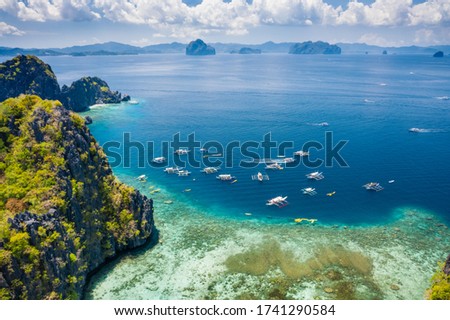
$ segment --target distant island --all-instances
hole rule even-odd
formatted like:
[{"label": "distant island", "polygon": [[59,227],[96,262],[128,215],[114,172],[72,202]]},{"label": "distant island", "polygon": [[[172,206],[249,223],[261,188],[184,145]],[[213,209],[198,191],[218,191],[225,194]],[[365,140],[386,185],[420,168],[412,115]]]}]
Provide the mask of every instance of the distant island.
[{"label": "distant island", "polygon": [[230,52],[233,54],[260,54],[263,52],[259,49],[255,49],[247,47],[243,47],[238,51],[234,50]]},{"label": "distant island", "polygon": [[101,79],[96,77],[85,77],[72,83],[70,87],[64,85],[61,89],[51,67],[35,56],[27,55],[19,55],[12,59],[0,64],[0,102],[10,97],[16,97],[22,94],[28,94],[37,95],[45,99],[51,99],[60,100],[67,109],[79,112],[87,110],[89,106],[94,104],[113,103],[118,103],[122,101],[127,101],[131,98],[116,91],[111,91],[107,83]]},{"label": "distant island", "polygon": [[341,48],[336,45],[330,45],[329,43],[320,41],[314,42],[309,41],[307,42],[293,44],[289,50],[289,54],[341,54]]},{"label": "distant island", "polygon": [[[166,54],[171,53],[186,54],[186,49],[189,44],[177,42],[150,45],[142,47],[135,46],[114,42],[106,42],[106,43],[60,48],[29,49],[23,48],[0,47],[0,55],[11,57],[20,54],[24,55],[49,56],[71,55],[76,57],[89,56],[127,55],[146,54]],[[417,54],[432,55],[438,51],[446,52],[450,50],[450,45],[440,45],[428,47],[411,46],[397,47],[385,47],[370,45],[363,43],[335,43],[340,48],[342,54],[382,54],[383,50],[391,54]],[[240,50],[246,48],[253,50],[259,50],[265,53],[288,53],[293,46],[297,44],[293,42],[285,42],[277,43],[269,41],[264,43],[258,44],[220,43],[209,43],[216,53],[239,53]]]},{"label": "distant island", "polygon": [[190,42],[186,48],[186,55],[202,56],[209,55],[215,55],[216,53],[215,49],[211,46],[206,44],[203,40],[199,39]]}]

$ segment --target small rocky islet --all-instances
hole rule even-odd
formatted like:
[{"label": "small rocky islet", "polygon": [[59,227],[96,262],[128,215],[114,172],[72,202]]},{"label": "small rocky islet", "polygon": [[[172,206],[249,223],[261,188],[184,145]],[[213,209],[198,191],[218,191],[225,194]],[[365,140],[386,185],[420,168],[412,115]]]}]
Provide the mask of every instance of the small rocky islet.
[{"label": "small rocky islet", "polygon": [[97,103],[108,104],[131,100],[128,95],[123,95],[117,91],[111,91],[107,83],[103,80],[97,77],[84,77],[74,82],[69,86],[64,85],[60,88],[55,74],[50,66],[35,56],[27,55],[19,55],[12,59],[0,64],[0,101],[23,94],[36,95],[44,99],[58,100],[63,104],[66,109],[72,110],[78,112],[86,111],[88,107]]}]

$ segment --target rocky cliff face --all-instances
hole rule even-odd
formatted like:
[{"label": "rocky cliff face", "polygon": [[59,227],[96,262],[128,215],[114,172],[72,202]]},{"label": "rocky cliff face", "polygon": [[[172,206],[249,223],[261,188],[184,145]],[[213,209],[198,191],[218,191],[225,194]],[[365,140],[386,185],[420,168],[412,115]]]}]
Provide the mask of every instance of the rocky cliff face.
[{"label": "rocky cliff face", "polygon": [[445,264],[444,265],[443,272],[448,276],[450,276],[450,255],[449,255],[446,260]]},{"label": "rocky cliff face", "polygon": [[52,70],[51,67],[35,57],[20,55],[12,59],[1,64],[0,65],[0,102],[10,97],[16,97],[22,94],[34,94],[51,99],[58,99],[60,92],[60,88],[55,75]]},{"label": "rocky cliff face", "polygon": [[244,47],[240,49],[238,53],[241,54],[261,54],[261,50],[259,49],[254,49],[246,47]]},{"label": "rocky cliff face", "polygon": [[70,87],[63,85],[60,100],[66,108],[76,111],[83,111],[93,104],[114,103],[118,103],[124,100],[129,100],[128,96],[123,97],[120,93],[116,91],[115,92],[111,91],[107,83],[98,77],[85,77],[72,83]]},{"label": "rocky cliff face", "polygon": [[216,53],[215,49],[212,47],[208,45],[200,39],[196,39],[198,40],[192,41],[190,42],[186,48],[186,55],[201,55],[199,56],[206,55],[215,55]]},{"label": "rocky cliff face", "polygon": [[307,41],[309,42],[298,43],[294,44],[290,49],[289,53],[292,54],[341,54],[341,48],[335,45],[330,45],[329,43],[320,41],[316,42],[315,42]]},{"label": "rocky cliff face", "polygon": [[37,95],[44,99],[59,100],[63,103],[66,108],[78,112],[87,110],[89,106],[98,103],[118,103],[122,101],[127,101],[131,98],[116,91],[111,91],[107,83],[101,79],[96,77],[85,77],[72,83],[70,87],[64,85],[61,90],[51,67],[35,56],[26,56],[20,55],[0,65],[0,101],[10,98],[18,97],[21,94],[32,94]]},{"label": "rocky cliff face", "polygon": [[80,297],[88,274],[109,258],[124,250],[143,245],[151,235],[153,227],[153,206],[151,201],[134,189],[119,182],[113,175],[106,156],[90,133],[81,117],[63,108],[59,102],[45,101],[36,96],[22,96],[16,99],[8,99],[0,105],[0,227],[0,299],[63,299]]}]

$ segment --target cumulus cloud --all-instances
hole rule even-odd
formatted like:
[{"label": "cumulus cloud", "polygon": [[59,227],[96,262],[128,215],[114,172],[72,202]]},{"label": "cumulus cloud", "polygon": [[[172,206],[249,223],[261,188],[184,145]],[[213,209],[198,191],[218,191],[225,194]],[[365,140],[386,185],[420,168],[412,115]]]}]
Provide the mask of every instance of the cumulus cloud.
[{"label": "cumulus cloud", "polygon": [[398,46],[400,42],[396,41],[390,41],[384,36],[374,33],[369,33],[362,35],[358,40],[358,42],[365,43],[370,45],[374,45],[384,47],[391,47]]},{"label": "cumulus cloud", "polygon": [[10,35],[21,36],[25,34],[24,32],[13,26],[9,25],[4,22],[0,22],[0,36],[6,35]]},{"label": "cumulus cloud", "polygon": [[450,28],[423,28],[416,31],[414,35],[414,43],[421,44],[430,45],[434,45],[444,43],[450,43]]},{"label": "cumulus cloud", "polygon": [[101,18],[116,22],[134,24],[146,24],[157,30],[157,33],[178,36],[192,32],[199,34],[222,32],[229,34],[246,34],[249,28],[261,25],[328,25],[332,26],[347,25],[378,26],[422,26],[446,24],[450,23],[450,0],[428,0],[419,4],[414,4],[413,0],[374,0],[370,5],[354,0],[350,0],[342,5],[336,7],[323,0],[233,0],[229,1],[219,0],[204,0],[195,6],[188,6],[181,0],[20,0],[0,0],[0,9],[23,20],[39,21],[54,20],[89,20]]},{"label": "cumulus cloud", "polygon": [[33,21],[44,22],[48,20],[54,20],[58,21],[63,20],[79,21],[96,19],[100,18],[100,15],[91,9],[92,4],[92,0],[28,0],[24,1],[8,0],[0,0],[0,9],[13,15],[24,21]]}]

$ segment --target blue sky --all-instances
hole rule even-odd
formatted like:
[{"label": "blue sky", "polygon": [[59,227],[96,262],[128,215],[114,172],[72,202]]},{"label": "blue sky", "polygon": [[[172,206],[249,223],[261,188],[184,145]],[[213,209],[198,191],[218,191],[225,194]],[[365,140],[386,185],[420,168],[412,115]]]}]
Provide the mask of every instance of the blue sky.
[{"label": "blue sky", "polygon": [[450,0],[304,0],[144,0],[0,0],[0,46],[39,47],[61,47],[111,41],[115,41],[141,46],[150,44],[177,41],[186,42],[199,37],[208,42],[219,42],[259,43],[271,40],[276,42],[289,41],[323,40],[331,42],[361,42],[384,46],[425,45],[450,44]]}]

